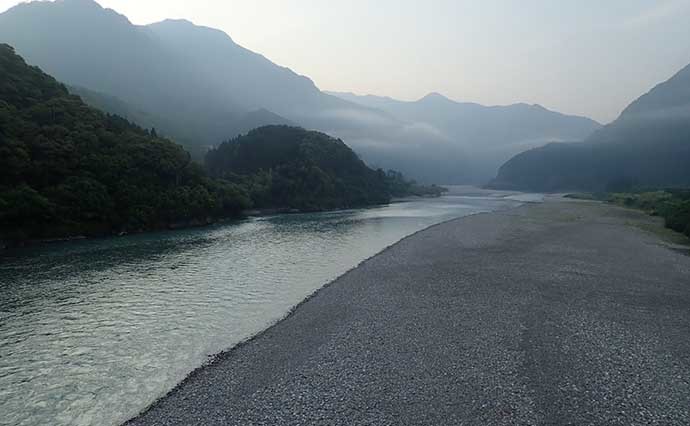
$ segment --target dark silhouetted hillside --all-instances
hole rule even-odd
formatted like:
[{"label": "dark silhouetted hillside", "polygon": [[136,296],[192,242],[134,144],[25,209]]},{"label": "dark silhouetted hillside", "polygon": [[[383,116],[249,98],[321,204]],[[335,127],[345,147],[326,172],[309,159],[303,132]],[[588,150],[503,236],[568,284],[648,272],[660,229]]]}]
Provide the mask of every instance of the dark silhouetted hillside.
[{"label": "dark silhouetted hillside", "polygon": [[318,210],[361,206],[389,202],[390,196],[383,173],[372,170],[342,141],[321,133],[288,126],[266,126],[222,144],[206,155],[206,166],[212,176],[234,182],[249,188],[253,199],[258,207],[294,208],[308,210]]},{"label": "dark silhouetted hillside", "polygon": [[249,200],[236,185],[212,181],[181,147],[117,116],[107,115],[83,103],[78,96],[71,95],[64,86],[38,68],[29,66],[7,45],[2,44],[0,52],[0,240],[21,241],[38,238],[53,238],[135,231],[206,222],[216,217],[234,216],[249,206]]},{"label": "dark silhouetted hillside", "polygon": [[690,185],[690,65],[667,81],[657,86],[631,104],[616,121],[596,132],[583,143],[569,144],[555,144],[525,152],[508,161],[501,169],[492,186],[502,188],[554,191],[567,189],[602,190],[616,188],[640,186],[655,187],[681,187]]}]

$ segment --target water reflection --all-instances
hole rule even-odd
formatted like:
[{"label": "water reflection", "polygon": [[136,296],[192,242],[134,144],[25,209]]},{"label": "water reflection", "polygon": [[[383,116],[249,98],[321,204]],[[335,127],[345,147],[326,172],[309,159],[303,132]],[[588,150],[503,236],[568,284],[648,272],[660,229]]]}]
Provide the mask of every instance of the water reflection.
[{"label": "water reflection", "polygon": [[260,218],[207,228],[70,243],[11,252],[0,257],[0,401],[1,423],[21,425],[91,425],[116,424],[130,418],[166,392],[211,355],[228,348],[266,328],[311,293],[344,272],[407,235],[450,218],[515,206],[518,202],[496,197],[470,197],[454,195],[435,200],[423,200],[364,210]]}]

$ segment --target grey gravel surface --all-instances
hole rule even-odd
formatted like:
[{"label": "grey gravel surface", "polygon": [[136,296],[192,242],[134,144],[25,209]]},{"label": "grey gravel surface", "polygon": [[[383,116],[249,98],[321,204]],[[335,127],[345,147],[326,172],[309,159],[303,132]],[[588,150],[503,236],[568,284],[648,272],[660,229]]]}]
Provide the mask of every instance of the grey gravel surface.
[{"label": "grey gravel surface", "polygon": [[690,257],[669,248],[656,234],[646,231],[659,225],[642,214],[612,206],[550,198],[543,204],[525,206],[511,211],[474,216],[438,225],[404,240],[328,285],[284,320],[251,341],[219,357],[214,363],[193,373],[186,381],[129,425],[659,425],[690,425]]}]

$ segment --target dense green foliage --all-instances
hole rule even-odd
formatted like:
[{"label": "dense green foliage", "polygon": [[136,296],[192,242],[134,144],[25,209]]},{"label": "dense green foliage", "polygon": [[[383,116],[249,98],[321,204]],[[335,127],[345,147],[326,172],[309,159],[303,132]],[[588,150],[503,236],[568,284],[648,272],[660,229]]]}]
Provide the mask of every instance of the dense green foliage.
[{"label": "dense green foliage", "polygon": [[257,208],[277,208],[307,210],[317,210],[355,207],[388,202],[392,196],[400,197],[411,195],[439,195],[444,191],[439,186],[424,187],[404,179],[400,173],[371,169],[343,142],[322,133],[286,126],[265,126],[224,143],[207,154],[206,166],[213,177],[225,179],[246,188]]},{"label": "dense green foliage", "polygon": [[205,151],[202,151],[203,147],[196,147],[190,134],[184,130],[184,126],[167,119],[148,112],[129,104],[114,96],[75,86],[67,86],[68,91],[72,94],[79,96],[86,104],[94,108],[109,114],[121,117],[141,127],[148,129],[156,129],[158,135],[169,138],[182,146],[195,157],[202,158]]},{"label": "dense green foliage", "polygon": [[672,189],[660,191],[629,193],[615,193],[608,196],[609,201],[629,207],[637,208],[645,211],[653,215],[663,217],[667,227],[690,237],[690,190],[681,190]]},{"label": "dense green foliage", "polygon": [[208,223],[218,218],[235,216],[253,206],[258,208],[314,210],[356,207],[388,202],[392,196],[421,195],[440,195],[440,187],[424,187],[406,180],[398,173],[371,170],[342,142],[324,134],[286,126],[269,126],[252,131],[209,152],[206,161],[212,177],[179,146],[159,136],[155,130],[145,130],[116,115],[105,114],[85,104],[80,97],[70,94],[64,86],[38,68],[29,66],[7,45],[0,45],[0,241],[60,238],[81,235],[102,235]]},{"label": "dense green foliage", "polygon": [[501,188],[547,191],[574,190],[615,191],[639,185],[657,187],[690,187],[690,65],[631,104],[615,122],[601,129],[583,143],[556,143],[518,155],[504,165],[491,186]]},{"label": "dense green foliage", "polygon": [[195,222],[206,222],[214,217],[234,215],[249,205],[249,200],[236,185],[211,181],[181,147],[136,126],[117,116],[106,115],[84,104],[80,98],[69,94],[64,86],[37,68],[28,66],[8,45],[0,45],[0,240],[20,240],[135,231]]},{"label": "dense green foliage", "polygon": [[394,197],[407,197],[411,196],[424,197],[437,197],[448,191],[448,189],[434,184],[430,185],[422,185],[413,180],[407,180],[402,173],[390,169],[385,175],[385,181],[390,195]]},{"label": "dense green foliage", "polygon": [[324,134],[286,126],[267,126],[252,131],[223,144],[208,153],[206,159],[206,166],[212,176],[229,180],[247,188],[257,208],[291,208],[303,210],[317,210],[353,207],[388,202],[389,197],[383,173],[370,170],[343,141],[334,139]]},{"label": "dense green foliage", "polygon": [[690,238],[690,190],[680,189],[653,190],[645,189],[640,189],[632,192],[621,192],[583,193],[579,193],[567,195],[567,197],[577,199],[591,199],[609,202],[632,208],[640,209],[652,215],[664,218],[666,226],[671,229],[684,234]]}]

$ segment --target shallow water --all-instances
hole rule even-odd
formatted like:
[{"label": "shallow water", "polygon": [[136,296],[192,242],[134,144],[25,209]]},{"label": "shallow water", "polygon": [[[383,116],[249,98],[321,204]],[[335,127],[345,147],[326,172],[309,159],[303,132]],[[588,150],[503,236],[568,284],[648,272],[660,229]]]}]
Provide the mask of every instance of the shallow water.
[{"label": "shallow water", "polygon": [[0,425],[113,425],[128,420],[179,383],[189,372],[203,364],[211,355],[231,347],[272,325],[311,293],[384,248],[417,231],[453,218],[517,206],[519,202],[497,194],[481,197],[454,194],[437,199],[417,200],[364,210],[258,218],[208,228],[67,243],[3,253],[0,262]]}]

